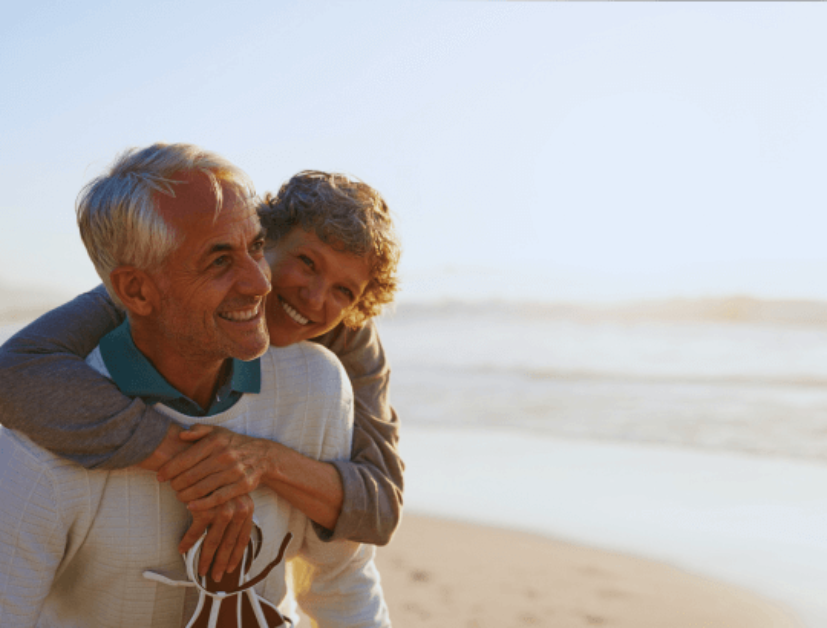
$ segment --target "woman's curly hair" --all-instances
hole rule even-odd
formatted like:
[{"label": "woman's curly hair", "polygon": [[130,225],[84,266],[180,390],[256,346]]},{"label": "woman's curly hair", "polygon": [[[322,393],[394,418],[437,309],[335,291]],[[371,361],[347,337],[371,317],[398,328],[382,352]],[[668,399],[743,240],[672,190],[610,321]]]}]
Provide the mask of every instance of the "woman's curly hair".
[{"label": "woman's curly hair", "polygon": [[370,264],[371,278],[360,299],[347,310],[343,321],[348,327],[357,328],[381,312],[384,305],[392,302],[398,287],[397,269],[401,251],[401,247],[387,204],[380,194],[367,184],[343,174],[309,170],[297,174],[284,184],[276,195],[266,194],[258,210],[262,224],[267,230],[267,239],[276,243],[296,227],[314,232],[321,241],[340,251],[367,258]]}]

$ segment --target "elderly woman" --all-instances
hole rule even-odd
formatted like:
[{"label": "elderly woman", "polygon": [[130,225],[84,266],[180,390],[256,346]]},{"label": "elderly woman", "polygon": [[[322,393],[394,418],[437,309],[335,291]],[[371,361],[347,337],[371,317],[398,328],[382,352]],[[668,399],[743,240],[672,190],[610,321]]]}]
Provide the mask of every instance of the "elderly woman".
[{"label": "elderly woman", "polygon": [[[355,421],[351,459],[320,463],[286,447],[277,448],[277,458],[269,461],[283,480],[277,492],[313,520],[322,539],[344,539],[381,545],[389,541],[401,518],[403,464],[397,453],[398,420],[388,401],[389,368],[372,318],[394,297],[400,248],[385,200],[368,185],[339,174],[305,170],[288,181],[275,196],[267,195],[258,212],[268,233],[266,256],[272,270],[272,289],[265,308],[272,346],[284,346],[308,339],[321,344],[337,354],[352,381],[355,400]],[[89,468],[114,469],[140,464],[151,458],[171,431],[170,419],[139,400],[123,396],[112,382],[87,366],[84,359],[105,335],[121,323],[125,315],[112,303],[102,286],[40,317],[0,347],[0,416],[4,425],[22,432],[44,448]],[[180,498],[196,509],[210,507],[245,492],[243,480],[226,465],[212,464],[233,433],[199,426],[180,435],[197,445],[159,469],[159,480],[170,479]],[[41,392],[36,398],[20,393],[14,383],[24,377]]]}]

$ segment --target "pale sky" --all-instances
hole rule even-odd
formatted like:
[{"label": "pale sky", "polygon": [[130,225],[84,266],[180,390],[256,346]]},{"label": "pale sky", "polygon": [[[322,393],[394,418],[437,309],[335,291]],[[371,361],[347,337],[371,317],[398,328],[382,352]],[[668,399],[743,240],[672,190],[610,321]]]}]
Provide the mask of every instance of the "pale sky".
[{"label": "pale sky", "polygon": [[359,177],[383,192],[395,212],[404,245],[402,298],[495,297],[553,301],[736,294],[827,299],[827,71],[827,6],[822,3],[765,3],[245,2],[145,2],[112,7],[103,2],[29,2],[6,8],[0,26],[0,183],[0,285],[40,287],[71,294],[99,283],[73,222],[76,193],[123,149],[159,141],[195,143],[225,155],[251,174],[260,192],[274,190],[299,169],[341,170]]}]

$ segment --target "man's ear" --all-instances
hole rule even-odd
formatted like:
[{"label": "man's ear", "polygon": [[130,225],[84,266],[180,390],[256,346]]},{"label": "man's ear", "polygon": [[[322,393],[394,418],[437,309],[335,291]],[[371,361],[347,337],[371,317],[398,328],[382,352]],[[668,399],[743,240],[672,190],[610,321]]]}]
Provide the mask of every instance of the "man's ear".
[{"label": "man's ear", "polygon": [[138,316],[147,316],[158,310],[160,303],[160,294],[157,287],[151,277],[144,271],[131,266],[119,266],[110,273],[110,280],[114,291],[127,310],[131,313]]}]

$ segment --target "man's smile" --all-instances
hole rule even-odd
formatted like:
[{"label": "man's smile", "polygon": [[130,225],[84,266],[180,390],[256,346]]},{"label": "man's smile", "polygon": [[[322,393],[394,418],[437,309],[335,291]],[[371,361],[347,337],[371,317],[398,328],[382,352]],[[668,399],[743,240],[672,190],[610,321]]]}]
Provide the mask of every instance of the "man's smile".
[{"label": "man's smile", "polygon": [[218,313],[218,316],[223,319],[233,322],[248,322],[258,317],[261,311],[260,303],[246,309],[229,312]]}]

